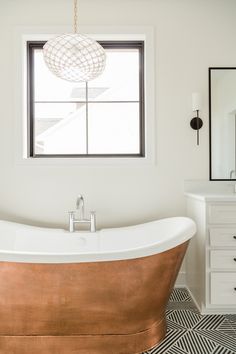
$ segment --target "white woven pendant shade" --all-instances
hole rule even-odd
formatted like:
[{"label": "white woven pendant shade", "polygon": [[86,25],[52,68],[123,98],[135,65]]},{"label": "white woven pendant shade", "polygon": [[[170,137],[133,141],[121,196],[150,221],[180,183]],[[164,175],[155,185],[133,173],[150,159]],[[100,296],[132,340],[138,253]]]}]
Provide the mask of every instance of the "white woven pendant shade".
[{"label": "white woven pendant shade", "polygon": [[102,73],[105,67],[106,55],[103,47],[93,39],[85,35],[76,33],[74,34],[64,34],[51,39],[47,41],[43,48],[44,60],[50,71],[59,77],[65,80],[74,82],[89,81],[94,79]]}]

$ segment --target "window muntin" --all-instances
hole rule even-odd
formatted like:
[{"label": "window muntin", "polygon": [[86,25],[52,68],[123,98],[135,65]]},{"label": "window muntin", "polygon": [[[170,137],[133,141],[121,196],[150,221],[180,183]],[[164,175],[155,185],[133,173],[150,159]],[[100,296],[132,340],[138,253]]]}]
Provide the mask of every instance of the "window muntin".
[{"label": "window muntin", "polygon": [[29,132],[28,157],[145,157],[144,123],[144,41],[104,41],[100,44],[105,48],[107,56],[107,64],[104,73],[96,79],[88,83],[71,83],[56,77],[49,71],[44,63],[42,49],[44,42],[28,42],[28,112]]}]

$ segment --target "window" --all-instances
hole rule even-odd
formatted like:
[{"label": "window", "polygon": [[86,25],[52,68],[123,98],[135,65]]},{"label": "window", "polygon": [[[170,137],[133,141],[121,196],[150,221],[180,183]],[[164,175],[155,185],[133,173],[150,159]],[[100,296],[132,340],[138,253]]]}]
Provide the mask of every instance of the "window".
[{"label": "window", "polygon": [[49,71],[44,62],[42,49],[45,42],[33,41],[27,41],[28,69],[28,157],[145,157],[144,92],[144,41],[99,41],[107,53],[107,63],[104,73],[96,79],[87,83],[71,83],[56,77]]}]

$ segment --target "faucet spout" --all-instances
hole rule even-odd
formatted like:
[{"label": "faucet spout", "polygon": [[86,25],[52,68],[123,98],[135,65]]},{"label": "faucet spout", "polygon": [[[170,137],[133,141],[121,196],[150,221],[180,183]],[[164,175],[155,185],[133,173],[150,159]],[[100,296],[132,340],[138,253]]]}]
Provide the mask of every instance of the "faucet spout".
[{"label": "faucet spout", "polygon": [[76,201],[76,210],[78,210],[80,219],[83,220],[84,218],[84,199],[82,195],[80,194],[79,194]]}]

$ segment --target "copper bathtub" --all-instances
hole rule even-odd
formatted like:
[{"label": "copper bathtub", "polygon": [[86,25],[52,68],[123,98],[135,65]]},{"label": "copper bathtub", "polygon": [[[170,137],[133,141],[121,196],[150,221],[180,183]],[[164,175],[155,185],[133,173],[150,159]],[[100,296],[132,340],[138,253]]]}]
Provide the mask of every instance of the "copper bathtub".
[{"label": "copper bathtub", "polygon": [[12,223],[0,222],[0,233],[3,245],[0,255],[0,354],[131,354],[140,353],[158,344],[164,337],[166,332],[165,309],[190,239],[195,233],[195,224],[189,218],[170,218],[132,227],[102,230],[96,234],[78,233],[72,235],[62,230],[41,229]]}]

